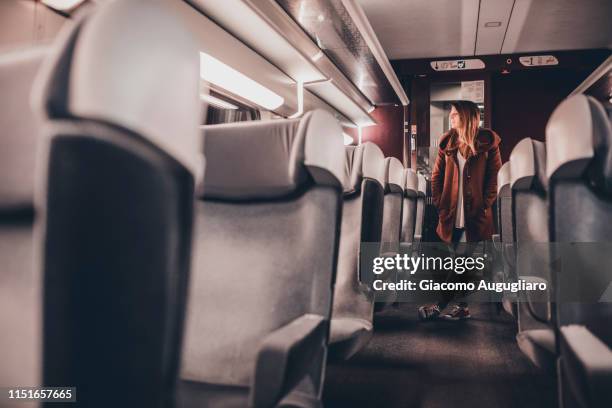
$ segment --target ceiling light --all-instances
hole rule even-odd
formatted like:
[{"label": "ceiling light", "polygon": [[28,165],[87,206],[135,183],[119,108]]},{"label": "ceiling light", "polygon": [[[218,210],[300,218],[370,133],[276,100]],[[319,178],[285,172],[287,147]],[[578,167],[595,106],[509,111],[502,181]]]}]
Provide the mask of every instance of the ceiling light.
[{"label": "ceiling light", "polygon": [[200,52],[200,74],[201,78],[221,88],[246,99],[268,110],[274,111],[284,103],[284,99],[280,96],[267,88],[238,71],[215,58],[203,52]]},{"label": "ceiling light", "polygon": [[322,51],[319,48],[319,51],[310,59],[314,62],[316,62],[324,55]]},{"label": "ceiling light", "polygon": [[499,27],[503,24],[502,23],[501,21],[490,21],[492,22],[487,22],[483,25],[487,28],[492,28]]},{"label": "ceiling light", "polygon": [[216,107],[223,109],[230,109],[235,110],[239,108],[237,106],[209,94],[200,94],[200,99]]},{"label": "ceiling light", "polygon": [[354,143],[354,139],[352,137],[345,133],[343,133],[344,143],[344,145],[352,145]]},{"label": "ceiling light", "polygon": [[51,8],[61,11],[69,11],[75,8],[85,0],[42,0],[42,3]]}]

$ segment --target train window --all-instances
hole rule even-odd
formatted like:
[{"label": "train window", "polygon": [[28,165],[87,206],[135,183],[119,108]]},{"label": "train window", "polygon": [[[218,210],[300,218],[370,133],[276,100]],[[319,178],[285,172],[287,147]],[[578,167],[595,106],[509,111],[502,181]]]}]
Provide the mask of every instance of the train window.
[{"label": "train window", "polygon": [[209,90],[208,93],[202,92],[200,96],[202,101],[208,105],[205,116],[201,122],[206,125],[215,124],[230,123],[257,120],[262,119],[261,111],[255,107],[244,104],[239,101],[230,98],[212,90]]},{"label": "train window", "polygon": [[262,119],[262,111],[270,113],[263,116],[271,119],[271,111],[284,104],[284,99],[277,94],[236,69],[228,65],[209,54],[200,51],[200,99],[209,106],[201,124],[218,124],[257,120]]}]

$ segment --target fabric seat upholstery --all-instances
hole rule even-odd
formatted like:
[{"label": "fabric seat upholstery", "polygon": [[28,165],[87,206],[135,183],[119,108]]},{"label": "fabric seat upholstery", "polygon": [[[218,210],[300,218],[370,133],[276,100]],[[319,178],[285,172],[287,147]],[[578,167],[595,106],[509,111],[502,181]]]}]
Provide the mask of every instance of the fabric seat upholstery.
[{"label": "fabric seat upholstery", "polygon": [[403,196],[405,186],[404,169],[401,163],[398,159],[391,157],[385,158],[385,188],[383,218],[382,234],[381,239],[383,253],[397,253],[399,250],[399,246],[401,231]]},{"label": "fabric seat upholstery", "polygon": [[44,383],[49,386],[77,386],[79,402],[88,406],[141,406],[158,407],[171,405],[177,379],[190,259],[195,173],[201,173],[199,128],[202,107],[198,92],[199,78],[198,49],[190,33],[167,2],[136,0],[104,3],[83,13],[59,35],[41,73],[36,99],[46,123],[40,191],[36,205],[44,211],[41,225],[44,280]]},{"label": "fabric seat upholstery", "polygon": [[417,173],[410,169],[405,169],[405,184],[402,217],[402,222],[401,243],[411,243],[414,241],[417,210],[417,199],[419,192],[419,179]]},{"label": "fabric seat upholstery", "polygon": [[[514,221],[514,239],[516,247],[515,261],[517,277],[524,280],[550,282],[548,220],[546,166],[546,149],[544,143],[529,138],[525,138],[516,145],[510,156],[513,217]],[[517,314],[519,331],[517,341],[521,349],[535,365],[543,369],[551,369],[554,365],[554,348],[550,348],[547,343],[537,343],[551,338],[552,330],[550,323],[550,288],[543,294],[526,292],[520,293]],[[533,330],[541,330],[548,331],[548,335],[534,335],[539,332],[527,333]]]},{"label": "fabric seat upholstery", "polygon": [[414,240],[416,243],[420,243],[422,239],[423,229],[424,225],[425,211],[425,201],[427,190],[427,181],[422,174],[418,174],[418,185],[417,208],[415,226]]},{"label": "fabric seat upholstery", "polygon": [[575,95],[565,100],[556,108],[548,122],[546,130],[546,142],[549,153],[547,159],[547,175],[549,184],[551,220],[551,238],[555,241],[553,257],[562,261],[562,271],[555,280],[556,298],[556,320],[559,327],[559,346],[560,354],[558,363],[561,401],[564,407],[606,407],[612,405],[612,340],[612,275],[609,266],[612,262],[612,246],[609,241],[612,231],[612,138],[611,114],[594,98],[583,95]]},{"label": "fabric seat upholstery", "polygon": [[[40,121],[31,108],[30,97],[33,80],[47,52],[47,48],[33,48],[0,55],[0,87],[2,91],[0,117],[0,258],[2,265],[0,272],[0,325],[2,329],[0,340],[0,387],[8,387],[17,385],[40,386],[41,354],[41,277],[40,270],[35,267],[33,226],[36,214],[34,206],[36,155],[40,139]],[[6,399],[7,407],[25,406],[22,402],[11,403]]]},{"label": "fabric seat upholstery", "polygon": [[[498,173],[498,185],[497,208],[499,241],[496,242],[497,248],[497,252],[501,255],[501,259],[499,263],[503,281],[512,281],[516,280],[516,273],[514,269],[515,264],[514,259],[514,236],[512,218],[512,201],[511,178],[511,164],[508,160],[500,169]],[[502,304],[506,312],[516,317],[516,299],[514,294],[510,293],[504,293],[502,297]]]},{"label": "fabric seat upholstery", "polygon": [[[207,162],[202,191],[196,204],[196,232],[181,380],[202,385],[201,390],[208,385],[249,388],[248,405],[255,407],[277,406],[285,397],[302,395],[315,400],[320,399],[332,302],[332,289],[336,271],[340,224],[342,192],[345,186],[343,137],[339,123],[326,111],[312,111],[298,119],[206,126],[203,131]],[[207,406],[215,396],[199,391],[200,406]],[[181,401],[193,400],[191,396],[181,395]]]},{"label": "fabric seat upholstery", "polygon": [[372,335],[372,328],[374,297],[372,291],[360,278],[361,257],[368,251],[363,251],[360,245],[378,245],[381,236],[384,189],[384,154],[374,143],[365,143],[356,147],[346,147],[347,178],[350,182],[343,196],[343,210],[337,275],[330,332],[330,360],[344,360],[349,358],[366,345]]},{"label": "fabric seat upholstery", "polygon": [[[384,163],[385,177],[384,201],[381,240],[381,256],[395,256],[400,250],[400,242],[402,222],[402,211],[405,181],[404,169],[400,161],[393,157],[387,157]],[[397,292],[386,291],[384,292],[376,292],[377,297],[377,303],[375,306],[375,311],[381,311],[384,307],[393,303],[397,297]],[[387,271],[388,273],[380,275],[381,280],[391,281],[395,281],[397,271]]]}]

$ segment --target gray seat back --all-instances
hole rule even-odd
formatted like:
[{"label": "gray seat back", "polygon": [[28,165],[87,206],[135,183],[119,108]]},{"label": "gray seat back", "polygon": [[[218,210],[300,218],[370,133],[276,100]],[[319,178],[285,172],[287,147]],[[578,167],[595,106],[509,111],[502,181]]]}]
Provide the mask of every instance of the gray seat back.
[{"label": "gray seat back", "polygon": [[[513,222],[514,239],[516,247],[516,272],[519,279],[545,281],[550,288],[548,237],[548,222],[546,166],[546,147],[544,143],[526,137],[517,144],[510,155]],[[521,317],[519,312],[519,330],[525,330],[538,327],[540,322],[548,321],[550,317],[549,299],[547,295],[532,302],[525,301],[527,315]],[[530,313],[535,320],[530,318]]]},{"label": "gray seat back", "polygon": [[512,209],[511,204],[512,200],[511,187],[511,171],[510,162],[508,161],[499,169],[497,185],[498,190],[497,201],[498,227],[502,243],[513,243],[512,214]]},{"label": "gray seat back", "polygon": [[[35,216],[34,205],[34,181],[37,149],[40,130],[39,120],[32,112],[30,98],[32,82],[46,53],[44,48],[36,48],[0,55],[0,86],[1,92],[0,113],[0,264],[0,324],[2,328],[0,339],[0,388],[19,384],[34,386],[41,384],[40,379],[41,298],[40,294],[41,276],[34,264],[33,225]],[[17,401],[16,406],[22,405]]]},{"label": "gray seat back", "polygon": [[418,176],[412,169],[404,169],[405,177],[405,184],[403,204],[402,215],[402,223],[401,242],[411,243],[414,239],[417,210],[418,185],[419,181]]},{"label": "gray seat back", "polygon": [[381,250],[383,253],[388,252],[398,252],[401,232],[402,212],[402,208],[405,182],[404,175],[404,169],[401,162],[397,159],[393,157],[387,157],[384,162],[385,174],[385,190],[384,199],[383,220],[381,240],[382,246]]},{"label": "gray seat back", "polygon": [[427,190],[427,181],[422,174],[418,174],[418,185],[417,208],[416,216],[415,233],[415,239],[419,240],[422,238],[424,222],[425,206],[425,202]]},{"label": "gray seat back", "polygon": [[498,229],[502,245],[502,252],[504,273],[506,277],[515,277],[515,273],[514,269],[515,263],[515,257],[514,234],[512,206],[511,171],[511,164],[508,160],[500,169],[498,173],[498,178],[497,189],[498,187],[497,204]]},{"label": "gray seat back", "polygon": [[45,277],[44,308],[44,384],[50,386],[71,384],[79,389],[79,403],[90,406],[168,406],[177,378],[190,257],[194,183],[200,149],[199,126],[202,108],[198,93],[199,78],[198,49],[183,23],[166,2],[134,0],[104,3],[79,18],[61,33],[39,79],[38,102],[46,119],[47,145],[41,190],[37,205],[44,210],[42,259]]},{"label": "gray seat back", "polygon": [[593,98],[583,95],[576,95],[567,99],[556,108],[547,125],[547,171],[550,188],[551,234],[563,263],[563,268],[557,276],[557,320],[560,325],[579,324],[584,325],[608,346],[612,348],[612,276],[609,267],[612,262],[612,248],[610,244],[612,233],[612,134],[609,115],[600,103]]},{"label": "gray seat back", "polygon": [[347,158],[346,164],[349,182],[349,188],[344,192],[343,201],[343,210],[337,276],[334,292],[333,318],[342,318],[346,317],[363,319],[371,322],[373,317],[373,295],[367,287],[361,283],[360,274],[360,265],[361,243],[379,243],[381,235],[384,197],[384,155],[378,146],[373,143],[365,143],[359,146],[346,148]]},{"label": "gray seat back", "polygon": [[[344,148],[341,128],[335,118],[323,111],[312,111],[300,119],[268,121],[206,126],[204,130],[204,142],[207,158],[203,192],[196,204],[196,231],[192,280],[190,287],[187,327],[181,379],[203,383],[248,387],[253,383],[257,352],[267,335],[306,314],[316,314],[329,322],[332,303],[332,287],[336,271],[344,172]],[[302,385],[318,396],[324,367],[325,345],[323,343],[311,374]]]}]

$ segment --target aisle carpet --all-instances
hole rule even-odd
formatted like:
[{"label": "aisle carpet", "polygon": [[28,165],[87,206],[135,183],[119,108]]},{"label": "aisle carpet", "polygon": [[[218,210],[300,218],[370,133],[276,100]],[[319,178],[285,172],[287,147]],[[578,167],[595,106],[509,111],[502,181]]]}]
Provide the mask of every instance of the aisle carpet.
[{"label": "aisle carpet", "polygon": [[396,408],[420,407],[425,408],[491,408],[556,407],[556,389],[554,377],[541,372],[531,364],[518,348],[515,341],[516,325],[512,318],[503,312],[498,314],[493,304],[473,304],[470,308],[473,317],[470,321],[458,322],[439,321],[424,323],[417,322],[415,304],[402,304],[398,308],[386,310],[377,315],[375,321],[375,334],[369,345],[347,362],[328,364],[324,392],[324,403],[326,408],[359,407]]}]

